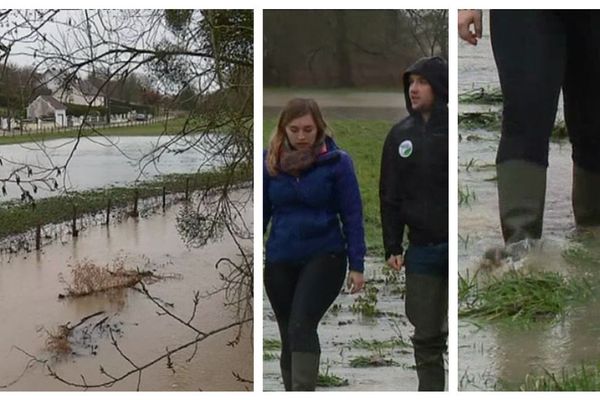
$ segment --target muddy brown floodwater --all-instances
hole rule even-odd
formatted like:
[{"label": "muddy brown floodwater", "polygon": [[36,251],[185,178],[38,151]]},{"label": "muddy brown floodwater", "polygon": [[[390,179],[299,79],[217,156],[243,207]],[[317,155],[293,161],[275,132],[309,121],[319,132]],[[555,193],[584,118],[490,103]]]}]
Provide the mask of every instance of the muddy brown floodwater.
[{"label": "muddy brown floodwater", "polygon": [[[59,300],[57,296],[65,290],[58,276],[70,277],[67,265],[83,259],[89,259],[103,265],[125,256],[128,268],[135,268],[149,261],[159,274],[179,274],[181,279],[167,279],[147,286],[152,295],[173,304],[173,311],[186,319],[192,314],[194,290],[203,294],[221,286],[215,264],[220,257],[237,257],[237,249],[232,241],[225,239],[198,249],[188,249],[177,234],[175,220],[180,206],[174,206],[164,214],[159,213],[146,219],[128,219],[118,225],[92,227],[80,233],[79,237],[65,244],[55,243],[45,246],[42,251],[0,258],[0,326],[0,385],[4,385],[18,377],[29,360],[16,346],[41,359],[52,358],[45,348],[46,332],[69,321],[73,324],[85,316],[101,310],[106,312],[112,324],[119,327],[120,333],[117,337],[118,345],[135,363],[142,364],[160,355],[167,347],[171,349],[194,338],[194,334],[171,318],[159,315],[157,307],[142,294],[131,289],[73,299]],[[252,327],[249,323],[244,329],[240,343],[233,348],[227,345],[236,335],[235,327],[200,342],[195,358],[187,362],[192,350],[185,350],[172,358],[175,373],[162,361],[144,371],[140,390],[252,390],[251,385],[238,382],[232,372],[251,380],[253,374]],[[50,366],[65,378],[81,383],[82,374],[89,384],[105,380],[99,373],[100,366],[114,376],[129,370],[129,365],[111,344],[107,334],[94,339],[98,347],[96,356],[87,348],[75,348],[76,353],[60,359],[51,359]],[[195,320],[199,330],[209,331],[235,322],[233,311],[225,308],[223,295],[214,295],[200,301]],[[73,390],[49,376],[42,364],[34,364],[9,390]],[[135,375],[109,388],[113,390],[135,390],[138,379]],[[252,221],[252,205],[242,210],[246,221]]]},{"label": "muddy brown floodwater", "polygon": [[[487,390],[516,388],[525,381],[527,375],[542,376],[546,371],[560,375],[563,370],[574,371],[583,364],[596,364],[600,359],[599,323],[600,319],[600,288],[594,285],[592,297],[583,304],[571,306],[564,317],[548,323],[535,323],[525,327],[507,323],[487,323],[483,321],[459,319],[459,353],[458,373],[460,390]],[[459,145],[459,185],[461,191],[473,193],[468,202],[459,207],[458,271],[462,275],[475,273],[486,249],[502,244],[498,212],[494,161],[500,133],[481,130],[467,131],[459,128],[463,140]],[[564,250],[576,244],[571,198],[572,166],[570,145],[567,140],[559,143],[551,143],[548,173],[542,250],[515,267],[547,271],[556,271],[591,282],[599,282],[600,272],[566,260],[563,256]],[[488,34],[476,47],[459,43],[459,92],[475,87],[494,88],[499,86]],[[492,107],[459,104],[459,112],[485,110]],[[597,245],[586,244],[587,250],[598,259],[600,251]],[[488,17],[486,12],[484,16],[486,34]]]}]

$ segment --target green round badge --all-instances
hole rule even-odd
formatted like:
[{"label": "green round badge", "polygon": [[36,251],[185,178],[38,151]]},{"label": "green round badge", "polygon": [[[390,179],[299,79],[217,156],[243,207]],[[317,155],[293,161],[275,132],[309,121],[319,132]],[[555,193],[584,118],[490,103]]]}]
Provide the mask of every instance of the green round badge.
[{"label": "green round badge", "polygon": [[413,145],[411,141],[409,140],[405,140],[400,144],[398,149],[399,153],[399,154],[402,158],[406,158],[410,156],[412,154],[413,150]]}]

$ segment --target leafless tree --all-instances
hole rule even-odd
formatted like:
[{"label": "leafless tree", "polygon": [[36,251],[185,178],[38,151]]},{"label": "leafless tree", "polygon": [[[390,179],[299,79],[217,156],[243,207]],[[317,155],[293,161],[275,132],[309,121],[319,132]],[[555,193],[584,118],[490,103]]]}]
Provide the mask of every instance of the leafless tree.
[{"label": "leafless tree", "polygon": [[[130,369],[118,375],[102,369],[103,381],[92,382],[83,377],[78,383],[62,376],[47,363],[24,351],[31,362],[44,364],[52,377],[68,385],[85,389],[110,386],[131,376],[137,376],[139,389],[143,371],[161,361],[172,366],[171,356],[186,349],[195,348],[207,338],[230,329],[252,325],[253,256],[251,247],[252,229],[243,216],[243,210],[252,200],[253,112],[253,10],[0,10],[0,78],[13,58],[30,60],[32,64],[29,79],[40,87],[53,83],[66,89],[77,80],[92,78],[98,83],[95,95],[90,100],[83,118],[86,122],[94,101],[118,81],[124,81],[136,75],[144,78],[155,93],[160,93],[165,120],[163,133],[152,149],[137,160],[140,176],[146,168],[159,168],[159,159],[167,153],[197,152],[204,156],[198,170],[206,163],[220,166],[220,179],[208,183],[179,213],[177,222],[180,234],[189,246],[201,247],[210,241],[227,237],[235,243],[238,250],[237,257],[219,259],[217,265],[223,284],[209,293],[195,293],[193,314],[185,318],[169,309],[142,284],[138,288],[167,317],[175,320],[195,334],[194,338],[150,360],[133,360],[112,335],[110,340]],[[118,148],[118,144],[93,126],[84,122],[68,142],[70,156],[58,165],[48,155],[48,163],[43,165],[20,164],[0,153],[0,163],[11,164],[10,172],[0,178],[0,186],[17,185],[21,190],[23,199],[32,201],[38,186],[43,185],[50,190],[60,190],[60,179],[68,174],[69,165],[82,140],[91,140]],[[204,332],[194,323],[195,311],[202,297],[224,292],[227,303],[237,315],[236,322]],[[169,129],[173,116],[183,117],[184,122],[176,134]],[[237,379],[248,384],[252,381],[235,373]],[[240,330],[231,344],[235,345],[241,334]],[[43,151],[45,144],[37,143]]]}]

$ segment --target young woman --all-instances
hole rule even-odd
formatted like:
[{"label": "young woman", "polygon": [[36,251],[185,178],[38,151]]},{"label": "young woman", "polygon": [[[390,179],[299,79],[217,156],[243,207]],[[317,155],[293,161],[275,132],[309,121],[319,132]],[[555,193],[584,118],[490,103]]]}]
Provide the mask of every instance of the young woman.
[{"label": "young woman", "polygon": [[265,288],[276,317],[280,332],[282,347],[280,363],[285,390],[314,391],[318,375],[320,350],[317,327],[320,320],[341,291],[349,264],[348,285],[352,294],[358,291],[364,286],[363,274],[365,249],[361,198],[352,162],[348,154],[339,149],[327,131],[327,126],[315,101],[311,99],[292,99],[283,110],[265,155],[264,166],[263,213],[263,231],[271,223],[266,248],[266,259],[264,277]]}]

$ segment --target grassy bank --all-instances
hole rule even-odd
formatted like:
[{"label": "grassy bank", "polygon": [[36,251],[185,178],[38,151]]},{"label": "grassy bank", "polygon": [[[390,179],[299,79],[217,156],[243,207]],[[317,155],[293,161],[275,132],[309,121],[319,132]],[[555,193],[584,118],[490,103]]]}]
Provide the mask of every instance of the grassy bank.
[{"label": "grassy bank", "polygon": [[[328,120],[332,129],[336,143],[352,157],[358,178],[363,204],[366,239],[369,255],[374,256],[383,255],[383,249],[379,208],[378,186],[381,155],[384,140],[392,125],[389,121],[372,120],[368,121],[346,120]],[[265,148],[276,123],[274,117],[264,121],[263,141]]]},{"label": "grassy bank", "polygon": [[[137,189],[139,199],[161,196],[164,186],[167,193],[184,193],[189,178],[189,191],[222,185],[227,179],[227,172],[211,172],[209,173],[177,174],[160,176],[154,180],[140,183],[136,186],[124,187],[113,187],[105,189],[85,191],[43,199],[36,200],[34,209],[31,204],[24,204],[18,201],[7,202],[0,205],[0,239],[29,231],[39,225],[64,222],[72,219],[74,205],[77,209],[77,214],[80,215],[99,212],[106,209],[109,199],[113,208],[124,207],[132,204]],[[236,174],[233,178],[236,183],[252,179],[252,168],[247,168],[243,174]]]},{"label": "grassy bank", "polygon": [[[185,121],[184,117],[170,120],[166,124],[164,121],[160,122],[132,126],[118,127],[99,127],[94,130],[88,129],[84,129],[82,133],[83,137],[93,137],[101,135],[106,136],[157,136],[163,134],[174,134],[181,131]],[[71,129],[66,131],[60,131],[28,134],[28,133],[23,134],[0,136],[0,145],[14,144],[56,139],[65,138],[76,138],[79,133],[79,129]]]}]

